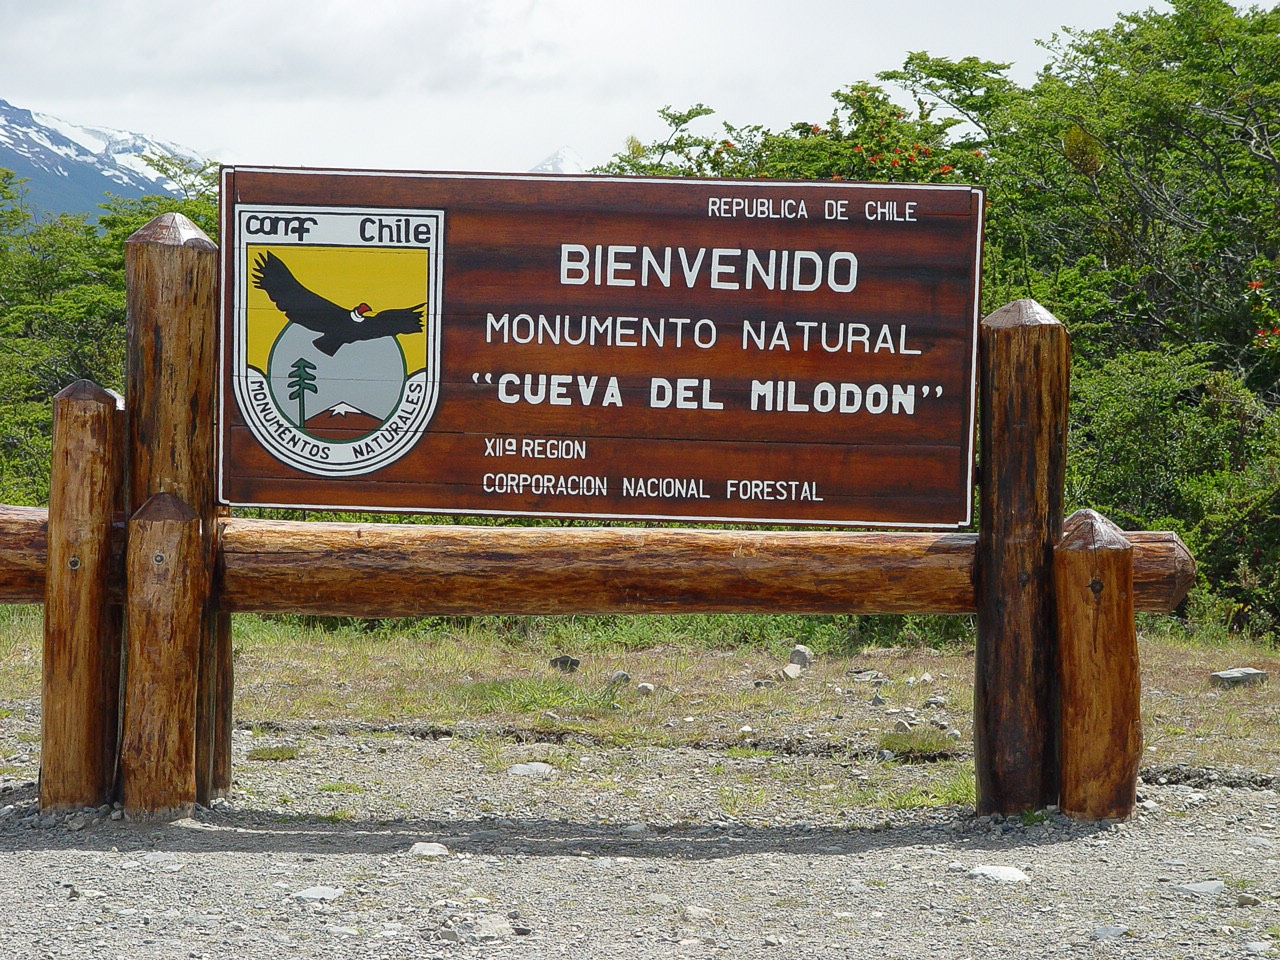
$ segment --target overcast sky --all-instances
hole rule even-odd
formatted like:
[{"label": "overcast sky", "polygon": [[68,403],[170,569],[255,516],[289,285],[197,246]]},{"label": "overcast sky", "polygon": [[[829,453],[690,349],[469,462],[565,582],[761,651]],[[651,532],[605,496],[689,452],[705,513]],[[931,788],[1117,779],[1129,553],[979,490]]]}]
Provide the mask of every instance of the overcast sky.
[{"label": "overcast sky", "polygon": [[202,155],[228,163],[434,170],[526,171],[563,146],[570,146],[588,166],[606,161],[633,134],[647,141],[663,131],[657,108],[705,102],[718,112],[702,129],[718,130],[718,119],[780,128],[795,120],[825,121],[831,111],[830,91],[900,65],[909,50],[956,58],[969,55],[1015,63],[1014,78],[1029,83],[1046,56],[1035,43],[1063,27],[1097,28],[1112,25],[1120,12],[1168,6],[1127,0],[1076,0],[1071,4],[1042,4],[1029,0],[732,0],[255,0],[215,0],[203,4],[149,0],[0,0],[6,40],[0,62],[0,100],[80,124],[121,128],[184,144]]}]

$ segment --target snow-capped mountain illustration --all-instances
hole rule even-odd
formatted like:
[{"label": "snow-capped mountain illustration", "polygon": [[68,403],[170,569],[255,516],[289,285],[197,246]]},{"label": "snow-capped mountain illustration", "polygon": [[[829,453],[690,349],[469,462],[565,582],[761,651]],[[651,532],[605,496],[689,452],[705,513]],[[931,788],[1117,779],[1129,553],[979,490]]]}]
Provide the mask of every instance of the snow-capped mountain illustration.
[{"label": "snow-capped mountain illustration", "polygon": [[0,166],[27,180],[24,186],[27,203],[37,211],[54,214],[63,212],[95,214],[108,193],[128,197],[175,191],[172,184],[145,164],[144,154],[172,155],[203,163],[192,150],[176,144],[110,128],[79,125],[0,101]]}]

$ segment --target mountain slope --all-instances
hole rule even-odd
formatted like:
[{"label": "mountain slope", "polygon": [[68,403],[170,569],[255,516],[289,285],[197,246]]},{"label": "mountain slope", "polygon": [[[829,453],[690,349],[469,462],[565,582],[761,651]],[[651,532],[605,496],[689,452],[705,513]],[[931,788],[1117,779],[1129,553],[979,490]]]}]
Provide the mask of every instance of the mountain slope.
[{"label": "mountain slope", "polygon": [[142,157],[147,154],[169,154],[201,162],[192,151],[179,145],[109,128],[81,126],[15,106],[0,99],[0,168],[9,169],[28,181],[24,186],[28,204],[39,212],[96,214],[107,193],[128,197],[174,191],[171,183],[148,167]]}]

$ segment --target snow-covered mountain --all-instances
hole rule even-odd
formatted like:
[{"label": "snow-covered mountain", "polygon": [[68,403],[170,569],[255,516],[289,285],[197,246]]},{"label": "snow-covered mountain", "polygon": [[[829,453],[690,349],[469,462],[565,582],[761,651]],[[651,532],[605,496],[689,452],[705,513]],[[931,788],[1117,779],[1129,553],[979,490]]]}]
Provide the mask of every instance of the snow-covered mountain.
[{"label": "snow-covered mountain", "polygon": [[579,154],[571,146],[562,146],[562,147],[529,170],[533,173],[579,174],[584,172],[584,164]]},{"label": "snow-covered mountain", "polygon": [[82,126],[15,106],[0,99],[0,168],[10,169],[28,182],[24,185],[28,205],[42,213],[95,213],[107,194],[130,197],[173,191],[171,183],[151,169],[142,158],[146,154],[169,154],[201,162],[194,152],[177,144],[152,139],[142,135],[103,127]]}]

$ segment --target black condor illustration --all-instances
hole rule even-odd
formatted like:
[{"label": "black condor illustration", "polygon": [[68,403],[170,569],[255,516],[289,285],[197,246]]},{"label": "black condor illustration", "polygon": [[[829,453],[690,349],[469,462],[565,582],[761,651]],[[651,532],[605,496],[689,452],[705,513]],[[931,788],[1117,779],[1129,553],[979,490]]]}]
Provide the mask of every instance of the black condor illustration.
[{"label": "black condor illustration", "polygon": [[286,264],[272,252],[266,252],[258,257],[253,268],[253,285],[266,293],[275,306],[293,323],[321,335],[314,339],[315,348],[331,357],[345,344],[401,334],[417,333],[423,331],[425,302],[411,307],[389,309],[374,313],[365,301],[349,310],[310,290],[297,280]]}]

